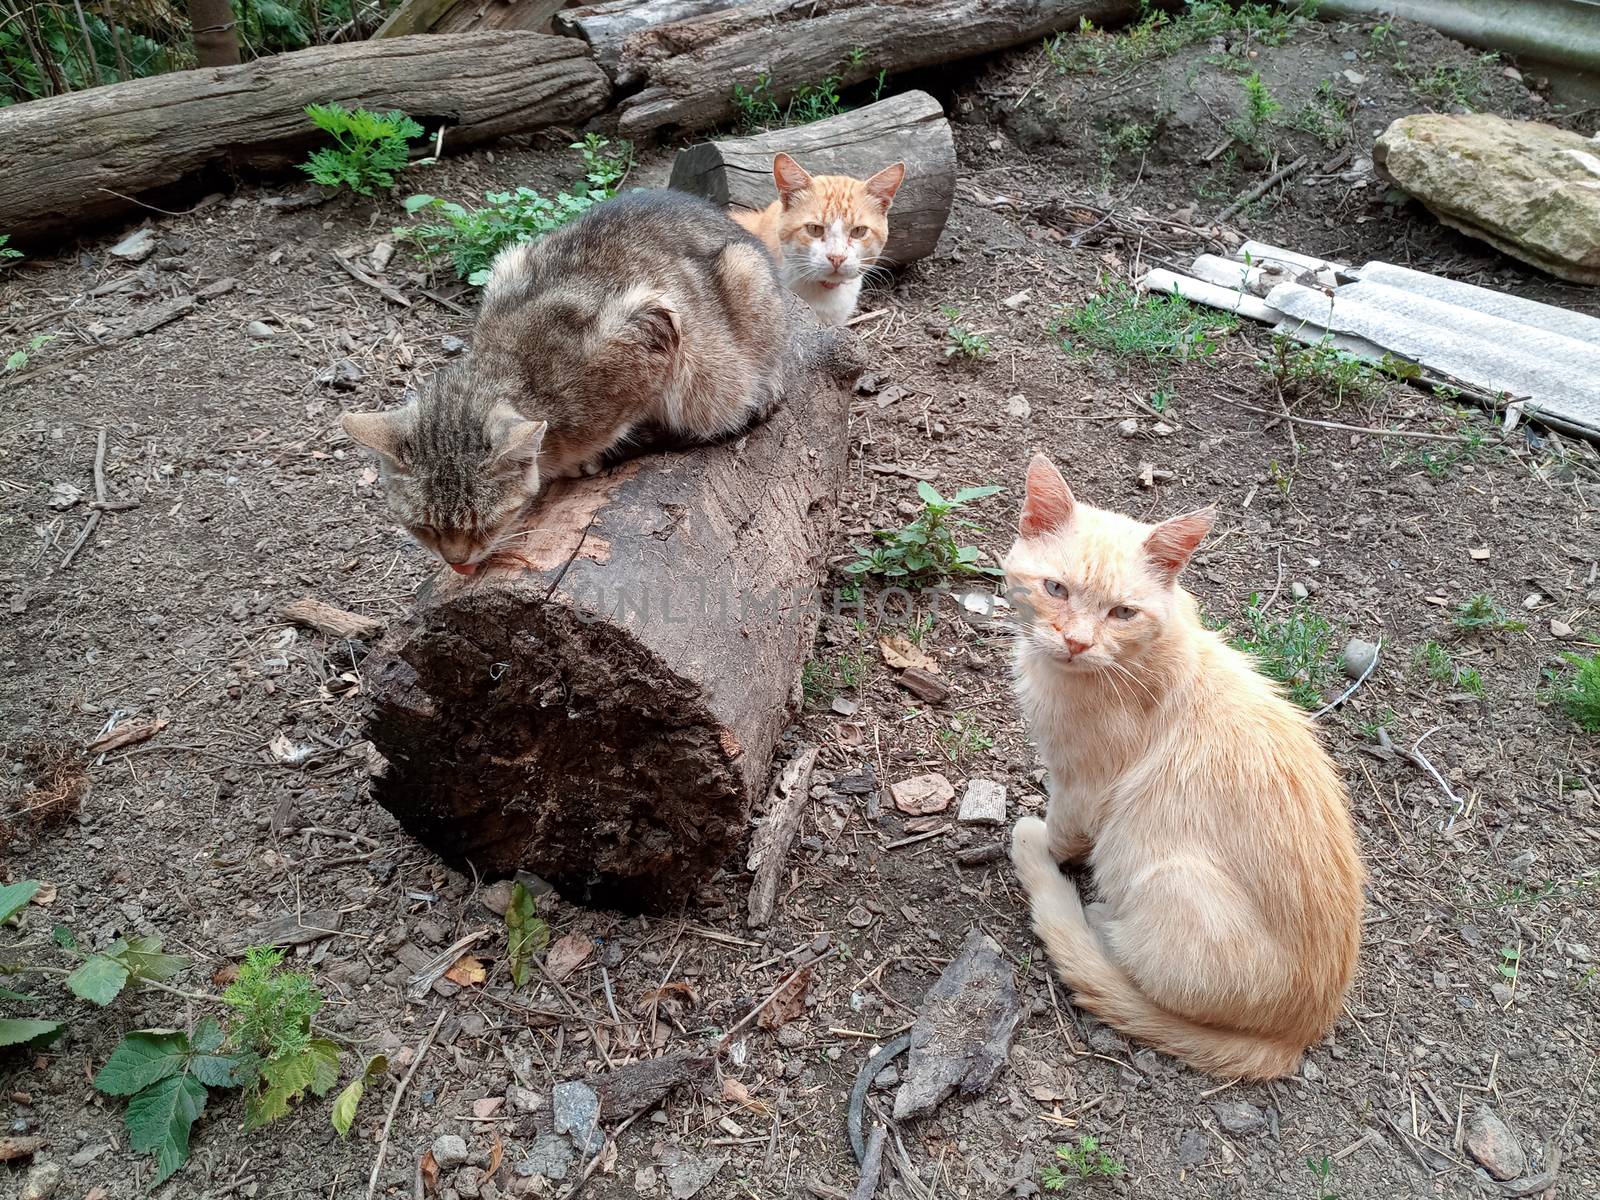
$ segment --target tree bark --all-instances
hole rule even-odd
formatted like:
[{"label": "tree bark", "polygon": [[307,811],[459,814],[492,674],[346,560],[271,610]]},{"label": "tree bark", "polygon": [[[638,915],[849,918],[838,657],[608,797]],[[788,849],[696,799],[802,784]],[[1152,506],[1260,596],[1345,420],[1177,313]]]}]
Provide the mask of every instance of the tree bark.
[{"label": "tree bark", "polygon": [[659,910],[687,901],[744,837],[753,800],[764,788],[775,743],[792,716],[800,667],[809,656],[820,607],[807,593],[823,579],[846,464],[849,401],[839,385],[861,370],[855,339],[845,331],[820,329],[791,295],[794,349],[782,406],[738,441],[632,460],[601,476],[558,484],[543,497],[517,554],[465,579],[443,571],[421,591],[414,616],[392,629],[362,669],[370,701],[368,736],[388,765],[374,780],[373,794],[420,841],[447,858],[497,877],[525,868],[552,882],[572,901]]},{"label": "tree bark", "polygon": [[773,156],[783,150],[813,174],[844,174],[865,178],[897,161],[904,161],[908,171],[889,213],[890,236],[882,257],[888,265],[903,266],[933,253],[953,202],[957,168],[953,138],[939,102],[925,92],[912,91],[809,125],[775,130],[750,137],[701,143],[679,152],[673,164],[670,187],[705,196],[719,204],[760,210],[777,198],[772,172]]},{"label": "tree bark", "polygon": [[553,25],[557,33],[582,39],[591,46],[595,59],[619,87],[628,87],[640,81],[635,71],[621,69],[623,46],[629,36],[642,30],[736,7],[739,0],[611,0],[611,2],[568,9],[555,14]]},{"label": "tree bark", "polygon": [[408,112],[430,130],[448,124],[447,150],[549,125],[579,123],[603,109],[611,92],[605,76],[573,39],[531,33],[488,32],[441,38],[424,36],[310,48],[232,67],[199,69],[114,84],[86,92],[0,109],[0,208],[6,232],[19,242],[81,232],[86,224],[115,218],[137,207],[110,190],[135,197],[223,171],[264,174],[288,170],[323,140],[302,112],[312,102]]},{"label": "tree bark", "polygon": [[229,0],[189,0],[188,8],[193,32],[197,66],[201,69],[237,65],[240,61],[234,14]]},{"label": "tree bark", "polygon": [[836,73],[845,87],[873,78],[884,68],[892,74],[985,54],[1038,40],[1045,35],[1074,27],[1085,17],[1099,24],[1130,17],[1137,11],[1136,0],[762,0],[720,12],[642,30],[627,38],[619,69],[644,78],[644,89],[621,103],[620,129],[631,136],[665,127],[700,129],[733,117],[732,89],[736,83],[751,88],[762,75],[779,103],[799,89]]}]

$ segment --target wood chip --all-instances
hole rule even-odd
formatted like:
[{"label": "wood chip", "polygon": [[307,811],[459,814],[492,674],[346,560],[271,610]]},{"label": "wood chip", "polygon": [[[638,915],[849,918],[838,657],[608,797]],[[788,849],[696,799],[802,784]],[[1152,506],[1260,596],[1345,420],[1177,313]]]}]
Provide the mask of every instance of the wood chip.
[{"label": "wood chip", "polygon": [[951,689],[941,678],[926,671],[915,668],[910,668],[895,676],[895,682],[927,704],[941,704],[950,696]]},{"label": "wood chip", "polygon": [[766,815],[752,839],[746,866],[755,873],[747,903],[748,922],[751,928],[763,927],[772,917],[784,863],[808,804],[812,776],[819,749],[808,744],[800,748],[776,779],[768,797]]},{"label": "wood chip", "polygon": [[244,931],[235,939],[234,944],[239,950],[252,946],[290,947],[317,941],[338,931],[342,922],[342,913],[335,909],[305,911],[301,914],[289,913],[267,919]]},{"label": "wood chip", "polygon": [[315,599],[304,598],[282,606],[277,614],[280,619],[315,630],[328,636],[343,639],[370,640],[383,630],[384,622],[343,610]]},{"label": "wood chip", "polygon": [[169,721],[161,718],[150,720],[136,720],[127,722],[89,743],[85,749],[90,754],[100,754],[145,742],[168,726]]}]

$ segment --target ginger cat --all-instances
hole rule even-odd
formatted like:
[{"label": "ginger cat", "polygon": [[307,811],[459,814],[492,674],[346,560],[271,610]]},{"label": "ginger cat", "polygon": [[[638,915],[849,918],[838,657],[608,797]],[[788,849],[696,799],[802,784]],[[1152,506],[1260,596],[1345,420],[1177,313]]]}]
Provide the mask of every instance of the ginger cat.
[{"label": "ginger cat", "polygon": [[779,267],[784,283],[807,303],[823,326],[842,326],[854,312],[866,273],[875,264],[888,238],[888,209],[905,176],[905,164],[898,161],[864,181],[848,176],[811,176],[788,154],[777,154],[772,169],[780,198],[762,212],[731,210],[732,218],[764,242]]},{"label": "ginger cat", "polygon": [[[1332,1027],[1353,972],[1360,940],[1363,878],[1342,784],[1304,714],[1199,619],[1197,604],[1176,579],[1211,526],[1211,509],[1150,525],[1078,503],[1050,460],[1037,454],[1030,464],[1018,538],[1003,564],[1023,625],[1016,661],[1016,693],[1051,776],[1047,820],[1022,818],[1012,833],[1012,862],[1031,900],[1033,925],[1077,1004],[1123,1032],[1215,1075],[1270,1079],[1295,1072],[1304,1050]],[[1061,862],[1086,863],[1102,901],[1085,907]]]}]

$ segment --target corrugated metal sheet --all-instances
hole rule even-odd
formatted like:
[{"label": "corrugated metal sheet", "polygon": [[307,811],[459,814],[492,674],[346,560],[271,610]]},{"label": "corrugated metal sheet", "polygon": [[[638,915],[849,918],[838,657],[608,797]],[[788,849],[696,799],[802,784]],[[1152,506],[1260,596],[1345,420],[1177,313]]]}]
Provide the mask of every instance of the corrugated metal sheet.
[{"label": "corrugated metal sheet", "polygon": [[1387,353],[1463,383],[1492,397],[1501,396],[1524,414],[1600,441],[1600,319],[1383,262],[1352,268],[1252,241],[1241,248],[1236,261],[1204,256],[1194,264],[1195,279],[1157,271],[1146,277],[1145,286],[1276,323],[1276,329],[1310,344],[1331,336],[1339,347],[1372,359]]}]

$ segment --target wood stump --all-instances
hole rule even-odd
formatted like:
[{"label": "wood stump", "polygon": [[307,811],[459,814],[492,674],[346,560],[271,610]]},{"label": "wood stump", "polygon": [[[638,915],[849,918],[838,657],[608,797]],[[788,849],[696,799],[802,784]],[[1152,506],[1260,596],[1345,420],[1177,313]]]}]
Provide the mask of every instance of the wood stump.
[{"label": "wood stump", "polygon": [[310,48],[224,68],[190,70],[123,82],[0,109],[0,226],[18,242],[78,233],[84,225],[139,210],[131,198],[207,173],[285,171],[328,138],[313,127],[303,111],[307,104],[332,102],[381,111],[403,109],[430,130],[447,124],[446,148],[459,148],[552,124],[579,123],[603,109],[611,96],[607,78],[573,39],[537,33],[489,32],[438,38],[426,35]]},{"label": "wood stump", "polygon": [[745,837],[752,802],[764,789],[775,743],[791,719],[799,670],[809,656],[820,606],[811,594],[824,577],[849,445],[846,383],[862,368],[855,341],[846,331],[820,330],[797,300],[786,297],[796,332],[784,403],[769,419],[738,440],[630,461],[601,476],[558,484],[542,497],[519,555],[464,578],[443,571],[421,591],[413,617],[392,629],[363,669],[370,699],[369,734],[388,766],[374,781],[374,795],[423,844],[492,877],[530,869],[576,901],[630,909],[664,909],[686,901]]},{"label": "wood stump", "polygon": [[668,186],[704,196],[719,204],[761,210],[777,198],[772,172],[774,154],[787,151],[812,174],[844,174],[865,178],[896,161],[906,162],[907,174],[890,210],[890,236],[882,258],[890,265],[903,266],[933,253],[953,202],[957,168],[953,136],[938,100],[923,91],[912,91],[827,119],[796,128],[775,130],[749,137],[700,143],[677,153]]}]

